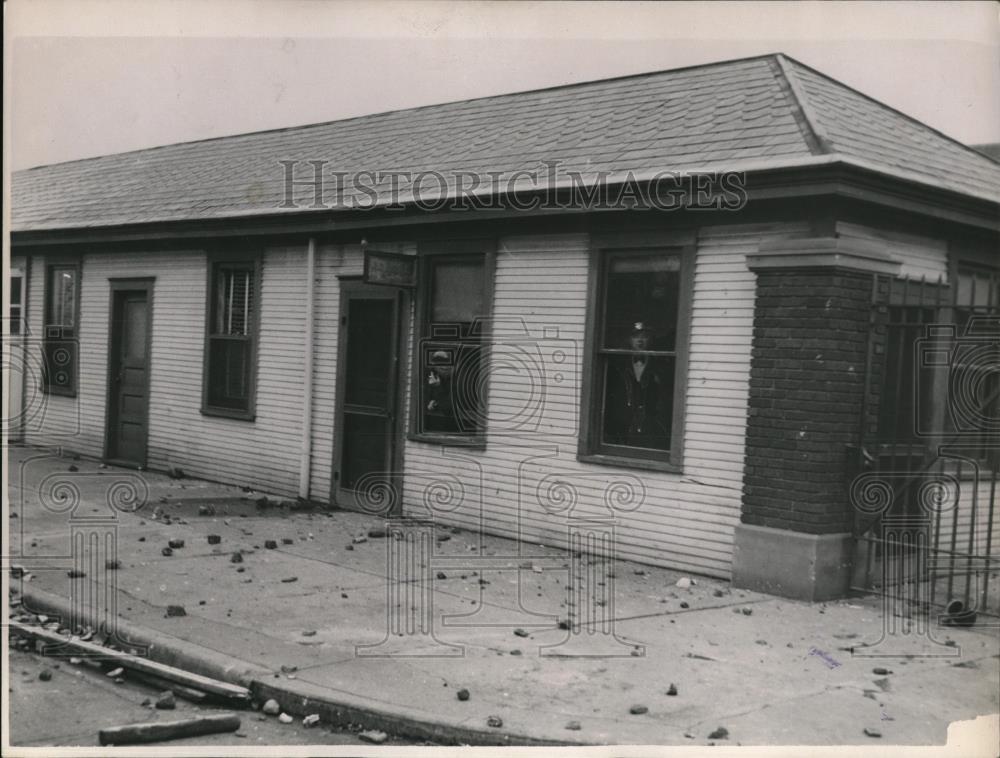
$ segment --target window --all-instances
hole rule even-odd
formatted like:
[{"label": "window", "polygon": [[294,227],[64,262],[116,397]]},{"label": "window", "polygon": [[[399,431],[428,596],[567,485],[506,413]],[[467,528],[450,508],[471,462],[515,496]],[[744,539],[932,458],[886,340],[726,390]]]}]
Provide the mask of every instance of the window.
[{"label": "window", "polygon": [[414,363],[419,381],[414,382],[415,396],[413,402],[412,431],[417,438],[460,444],[481,443],[485,433],[485,344],[488,340],[488,329],[484,329],[492,299],[492,253],[483,252],[483,246],[451,244],[445,249],[463,252],[441,252],[443,245],[434,245],[429,253],[421,250],[419,313],[420,326]]},{"label": "window", "polygon": [[203,412],[210,415],[221,415],[252,420],[254,409],[257,324],[259,304],[259,262],[255,259],[210,259],[210,279],[209,283]]},{"label": "window", "polygon": [[23,279],[21,275],[11,275],[9,281],[9,335],[16,336],[23,334],[22,323],[22,283]]},{"label": "window", "polygon": [[594,269],[592,329],[588,350],[589,364],[584,387],[581,433],[581,457],[595,462],[644,463],[649,467],[677,470],[680,466],[682,383],[686,365],[687,303],[690,287],[685,284],[689,254],[684,248],[654,248],[598,251]]},{"label": "window", "polygon": [[46,298],[44,341],[45,375],[44,386],[47,393],[74,396],[77,390],[78,358],[78,326],[79,265],[72,263],[60,263],[47,266]]}]

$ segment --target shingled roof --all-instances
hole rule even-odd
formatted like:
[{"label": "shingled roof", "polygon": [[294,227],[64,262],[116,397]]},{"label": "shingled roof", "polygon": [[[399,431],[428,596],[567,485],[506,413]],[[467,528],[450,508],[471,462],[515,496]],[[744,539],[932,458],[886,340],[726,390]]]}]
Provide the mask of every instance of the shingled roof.
[{"label": "shingled roof", "polygon": [[[790,58],[779,54],[391,112],[312,125],[183,143],[28,169],[13,174],[12,224],[14,231],[53,230],[271,215],[296,209],[282,209],[285,172],[280,160],[325,160],[330,171],[466,172],[484,176],[489,172],[537,171],[547,162],[558,161],[562,171],[591,176],[599,172],[649,174],[659,171],[685,172],[762,169],[845,162],[914,182],[1000,203],[1000,166],[974,150]],[[347,185],[343,202],[355,200],[361,189]],[[301,187],[298,193],[306,208],[314,190]],[[326,198],[336,196],[331,179]]]}]

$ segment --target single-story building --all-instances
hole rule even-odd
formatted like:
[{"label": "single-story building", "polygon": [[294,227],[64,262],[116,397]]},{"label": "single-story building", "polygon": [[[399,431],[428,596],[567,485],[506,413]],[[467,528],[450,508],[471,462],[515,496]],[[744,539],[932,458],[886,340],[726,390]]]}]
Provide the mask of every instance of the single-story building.
[{"label": "single-story building", "polygon": [[[922,325],[943,321],[961,328],[997,313],[1000,300],[1000,163],[782,54],[777,54],[141,150],[29,169],[13,174],[10,362],[18,367],[9,432],[25,442],[152,470],[167,470],[389,516],[419,517],[551,545],[566,545],[574,523],[613,523],[617,556],[807,598],[841,596],[874,555],[879,516],[850,490],[858,473],[950,471],[980,478],[935,525],[937,543],[982,560],[996,552],[996,371],[972,393],[966,427],[949,403],[946,367],[914,371]],[[952,471],[932,442],[945,432],[967,433],[966,470]],[[898,486],[883,514],[920,507]]]}]

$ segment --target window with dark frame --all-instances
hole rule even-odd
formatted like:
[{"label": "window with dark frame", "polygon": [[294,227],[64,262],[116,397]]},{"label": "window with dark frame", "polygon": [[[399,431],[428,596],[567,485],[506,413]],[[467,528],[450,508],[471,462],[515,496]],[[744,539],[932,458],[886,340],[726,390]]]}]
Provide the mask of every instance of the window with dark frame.
[{"label": "window with dark frame", "polygon": [[679,249],[647,248],[649,249],[605,251],[601,254],[596,272],[599,278],[597,312],[594,321],[590,402],[590,425],[585,447],[587,453],[678,465],[680,456],[676,446],[679,409],[675,407],[675,389],[686,340],[682,331],[681,316],[683,251]]},{"label": "window with dark frame", "polygon": [[22,288],[23,277],[20,275],[11,275],[9,281],[9,290],[10,294],[9,299],[8,315],[9,321],[9,334],[12,336],[18,336],[22,334]]},{"label": "window with dark frame", "polygon": [[423,258],[421,283],[423,302],[417,358],[420,381],[415,383],[417,390],[414,431],[418,436],[446,439],[451,438],[480,439],[485,433],[485,398],[483,390],[483,322],[488,316],[487,260],[484,254],[462,255],[429,255]]},{"label": "window with dark frame", "polygon": [[45,323],[44,327],[45,391],[51,394],[75,396],[77,389],[78,361],[78,330],[79,266],[75,264],[52,264],[47,267]]},{"label": "window with dark frame", "polygon": [[258,297],[258,267],[256,259],[244,260],[217,260],[212,262],[210,270],[209,295],[204,386],[204,413],[228,416],[250,418],[253,414]]}]

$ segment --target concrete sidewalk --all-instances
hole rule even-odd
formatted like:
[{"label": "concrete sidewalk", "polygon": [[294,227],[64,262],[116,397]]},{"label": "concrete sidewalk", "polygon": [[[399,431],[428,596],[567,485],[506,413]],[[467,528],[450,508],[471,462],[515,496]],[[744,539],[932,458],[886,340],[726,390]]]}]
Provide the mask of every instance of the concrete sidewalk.
[{"label": "concrete sidewalk", "polygon": [[[24,607],[51,608],[98,581],[98,570],[71,580],[70,534],[75,525],[107,513],[108,496],[128,504],[128,482],[148,490],[147,506],[116,515],[118,571],[108,573],[117,584],[118,611],[131,641],[152,644],[151,657],[195,667],[249,686],[261,697],[276,695],[288,712],[363,723],[421,739],[488,744],[944,744],[948,722],[998,712],[999,650],[997,628],[937,629],[934,650],[948,657],[861,657],[883,638],[881,602],[872,598],[813,605],[730,589],[727,582],[697,577],[691,587],[678,588],[679,573],[620,561],[615,568],[614,637],[603,634],[572,635],[564,627],[571,556],[562,551],[437,527],[432,556],[434,637],[388,635],[389,644],[360,655],[358,646],[376,645],[388,637],[387,557],[400,543],[380,536],[386,523],[361,514],[256,506],[260,494],[209,483],[104,467],[93,461],[73,461],[24,447],[9,450],[10,553],[29,575],[10,584],[25,593]],[[400,585],[400,605],[423,603],[420,582]],[[187,615],[167,616],[169,605],[183,605]],[[185,545],[164,556],[169,540],[183,540]],[[574,647],[590,656],[565,657]],[[708,738],[720,726],[728,738]],[[881,731],[882,738],[865,736],[864,729]],[[410,657],[377,657],[388,650]]]}]

